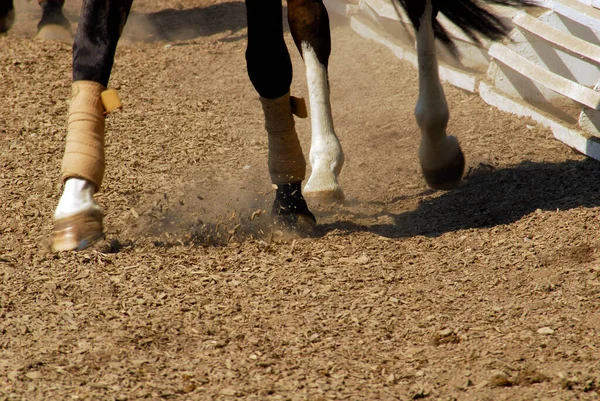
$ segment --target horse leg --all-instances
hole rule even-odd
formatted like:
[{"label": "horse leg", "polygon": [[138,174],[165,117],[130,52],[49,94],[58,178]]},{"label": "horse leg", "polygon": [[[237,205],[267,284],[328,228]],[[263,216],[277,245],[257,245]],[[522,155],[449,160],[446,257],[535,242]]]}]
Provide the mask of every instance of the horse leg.
[{"label": "horse leg", "polygon": [[13,0],[0,0],[0,34],[5,33],[11,28],[14,22],[15,16]]},{"label": "horse leg", "polygon": [[54,215],[54,228],[52,246],[54,250],[77,250],[85,248],[103,236],[102,213],[93,196],[100,188],[104,173],[104,133],[105,115],[110,109],[107,100],[109,92],[105,92],[113,64],[117,43],[131,7],[132,0],[85,0],[83,6],[73,48],[73,74],[72,95],[68,116],[68,132],[61,170],[64,183],[63,192]]},{"label": "horse leg", "polygon": [[269,170],[272,181],[277,187],[273,209],[273,213],[285,224],[295,228],[313,227],[316,219],[309,210],[301,191],[301,183],[305,177],[305,161],[295,129],[290,93],[290,87],[293,73],[290,57],[283,36],[282,7],[281,0],[246,0],[248,31],[248,43],[246,53],[247,69],[249,77],[260,98],[265,118],[265,127],[268,134],[269,150]]},{"label": "horse leg", "polygon": [[42,16],[38,24],[38,32],[35,38],[46,40],[56,40],[68,42],[72,39],[71,25],[68,19],[64,16],[63,12],[64,0],[38,0],[41,8],[42,8]]},{"label": "horse leg", "polygon": [[454,136],[447,135],[446,129],[449,118],[449,111],[439,77],[435,46],[435,40],[433,24],[436,14],[433,9],[431,0],[426,0],[423,14],[416,32],[418,59],[419,83],[419,96],[415,111],[415,116],[422,133],[419,151],[419,158],[425,180],[431,188],[446,190],[456,187],[460,182],[464,170],[465,160],[457,140]]},{"label": "horse leg", "polygon": [[321,0],[288,0],[288,19],[292,35],[305,63],[311,112],[311,121],[312,135],[310,155],[310,161],[312,169],[311,175],[304,189],[305,196],[325,200],[341,200],[344,196],[337,179],[344,162],[344,157],[341,146],[334,130],[330,101],[328,75],[327,69],[331,48],[331,43],[328,14]]}]

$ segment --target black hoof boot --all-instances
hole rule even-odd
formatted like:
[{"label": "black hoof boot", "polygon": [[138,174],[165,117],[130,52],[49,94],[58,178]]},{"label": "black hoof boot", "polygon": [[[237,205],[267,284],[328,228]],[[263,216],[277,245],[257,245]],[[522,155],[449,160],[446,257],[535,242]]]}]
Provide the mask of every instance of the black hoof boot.
[{"label": "black hoof boot", "polygon": [[277,221],[285,227],[295,230],[311,232],[316,228],[316,218],[310,211],[306,202],[301,192],[301,182],[286,184],[281,184],[277,186],[276,195],[273,205],[273,214],[277,219]]},{"label": "black hoof boot", "polygon": [[10,1],[0,2],[0,34],[5,33],[10,29],[14,22],[15,16],[12,0],[8,0]]}]

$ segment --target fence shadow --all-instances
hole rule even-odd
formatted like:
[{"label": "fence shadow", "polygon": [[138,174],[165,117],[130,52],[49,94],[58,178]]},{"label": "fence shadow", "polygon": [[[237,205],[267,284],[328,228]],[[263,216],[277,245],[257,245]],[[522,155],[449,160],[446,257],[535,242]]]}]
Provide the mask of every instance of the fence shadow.
[{"label": "fence shadow", "polygon": [[[498,225],[509,224],[538,209],[547,210],[567,210],[579,207],[600,207],[600,163],[590,159],[580,161],[571,160],[561,163],[542,163],[524,162],[512,167],[495,170],[490,166],[481,165],[468,172],[463,183],[459,188],[444,193],[440,196],[422,201],[415,211],[392,215],[395,224],[361,225],[345,221],[320,226],[326,232],[336,229],[348,232],[365,231],[392,238],[400,238],[421,235],[434,237],[445,233],[462,229],[492,227]],[[377,217],[357,214],[351,213],[357,217]]]}]

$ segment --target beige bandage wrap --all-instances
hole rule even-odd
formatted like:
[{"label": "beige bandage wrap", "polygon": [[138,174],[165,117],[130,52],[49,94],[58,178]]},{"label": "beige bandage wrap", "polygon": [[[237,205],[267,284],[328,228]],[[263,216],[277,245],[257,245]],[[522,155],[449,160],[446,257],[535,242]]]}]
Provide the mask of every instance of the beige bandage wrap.
[{"label": "beige bandage wrap", "polygon": [[95,185],[96,191],[101,187],[105,166],[104,142],[105,126],[105,108],[103,104],[101,94],[107,89],[102,85],[92,81],[77,81],[72,84],[72,95],[68,117],[68,130],[65,151],[62,163],[62,176],[63,180],[74,177],[82,178],[91,182]]},{"label": "beige bandage wrap", "polygon": [[291,108],[292,113],[298,117],[303,119],[308,117],[308,111],[307,109],[305,100],[303,98],[293,97],[295,96],[290,96]]},{"label": "beige bandage wrap", "polygon": [[114,111],[122,109],[122,104],[118,94],[117,90],[113,89],[107,89],[101,93],[101,99],[104,110],[104,116]]},{"label": "beige bandage wrap", "polygon": [[306,164],[298,138],[295,129],[295,124],[292,112],[292,101],[288,92],[286,95],[276,99],[268,99],[260,97],[265,117],[265,128],[268,134],[269,154],[268,162],[271,179],[274,184],[284,184],[303,181],[305,177]]}]

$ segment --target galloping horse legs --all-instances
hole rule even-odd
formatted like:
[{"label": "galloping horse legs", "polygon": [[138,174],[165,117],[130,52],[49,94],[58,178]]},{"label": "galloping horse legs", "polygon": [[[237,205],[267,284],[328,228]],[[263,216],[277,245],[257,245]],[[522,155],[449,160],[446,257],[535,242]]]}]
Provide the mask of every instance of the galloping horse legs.
[{"label": "galloping horse legs", "polygon": [[273,210],[274,214],[284,223],[293,227],[313,226],[316,220],[309,210],[301,192],[301,183],[305,176],[305,161],[295,129],[294,119],[292,113],[292,100],[289,92],[293,74],[291,60],[283,36],[282,9],[281,0],[246,0],[248,28],[248,42],[246,54],[248,75],[260,98],[265,117],[265,127],[268,134],[269,150],[269,170],[272,181],[277,187]]},{"label": "galloping horse legs", "polygon": [[117,43],[131,7],[132,0],[85,0],[83,6],[73,48],[73,92],[69,109],[67,141],[62,164],[62,175],[64,182],[64,190],[54,215],[55,226],[52,246],[56,250],[82,249],[103,236],[102,215],[100,208],[93,199],[93,194],[100,188],[104,173],[104,116],[108,110],[105,92],[113,64]]},{"label": "galloping horse legs", "polygon": [[343,192],[337,180],[344,162],[344,157],[341,146],[334,130],[330,101],[328,75],[327,69],[331,48],[329,18],[326,9],[321,0],[288,0],[288,19],[292,35],[305,63],[311,111],[312,138],[311,142],[310,159],[312,170],[311,175],[304,189],[305,196],[325,200],[343,199]]},{"label": "galloping horse legs", "polygon": [[426,0],[423,14],[416,32],[417,43],[419,78],[419,96],[415,111],[415,116],[422,134],[419,152],[419,157],[424,177],[430,188],[447,190],[456,187],[460,182],[464,170],[465,160],[457,140],[454,136],[447,136],[446,129],[449,118],[449,113],[442,86],[440,82],[436,54],[433,24],[437,11],[433,9],[431,0]]}]

